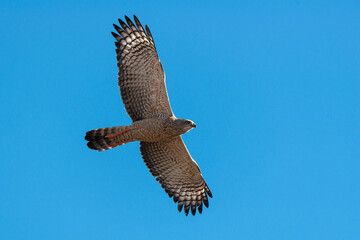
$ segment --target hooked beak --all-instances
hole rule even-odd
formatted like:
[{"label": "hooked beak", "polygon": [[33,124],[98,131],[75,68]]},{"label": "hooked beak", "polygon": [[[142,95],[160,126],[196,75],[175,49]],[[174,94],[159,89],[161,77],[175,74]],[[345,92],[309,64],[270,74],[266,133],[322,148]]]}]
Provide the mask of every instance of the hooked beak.
[{"label": "hooked beak", "polygon": [[194,128],[196,128],[196,124],[194,123],[193,123],[190,125]]}]

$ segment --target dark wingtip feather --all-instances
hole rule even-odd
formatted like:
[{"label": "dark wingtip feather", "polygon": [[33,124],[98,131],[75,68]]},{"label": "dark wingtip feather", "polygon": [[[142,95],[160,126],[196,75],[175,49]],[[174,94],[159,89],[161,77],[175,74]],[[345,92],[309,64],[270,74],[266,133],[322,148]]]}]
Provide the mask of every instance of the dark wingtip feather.
[{"label": "dark wingtip feather", "polygon": [[179,203],[178,206],[178,210],[180,213],[183,207],[183,204],[185,203]]},{"label": "dark wingtip feather", "polygon": [[151,32],[148,26],[146,24],[145,26],[146,32],[148,37],[150,41],[154,46],[156,49],[155,45],[154,40],[152,36]]},{"label": "dark wingtip feather", "polygon": [[124,32],[120,27],[115,24],[113,24],[113,26],[118,33],[121,34],[123,32]]},{"label": "dark wingtip feather", "polygon": [[134,17],[135,23],[138,29],[140,34],[145,37],[147,37],[145,32],[142,26],[142,25],[137,17],[134,15]]},{"label": "dark wingtip feather", "polygon": [[[125,18],[128,24],[130,21],[132,23],[131,19],[125,15]],[[135,16],[135,15],[134,14],[134,16]],[[130,24],[129,23],[129,25],[130,25]]]},{"label": "dark wingtip feather", "polygon": [[119,22],[121,26],[125,31],[126,27],[127,29],[128,27],[124,21],[120,19],[118,19]]},{"label": "dark wingtip feather", "polygon": [[208,209],[209,204],[208,203],[208,199],[206,198],[202,200],[204,201],[203,202],[206,208],[207,207]]},{"label": "dark wingtip feather", "polygon": [[198,206],[198,210],[201,215],[202,212],[202,205],[203,207],[202,203]]},{"label": "dark wingtip feather", "polygon": [[184,210],[186,217],[188,215],[190,207],[190,205],[186,205],[186,201],[185,203]]},{"label": "dark wingtip feather", "polygon": [[212,198],[212,194],[209,188],[207,186],[206,191],[207,193],[210,198]]},{"label": "dark wingtip feather", "polygon": [[135,21],[135,22],[139,22],[140,23],[139,19],[137,18],[135,14],[134,13],[133,17]]},{"label": "dark wingtip feather", "polygon": [[121,36],[119,36],[119,35],[113,32],[111,32],[112,36],[116,39]]},{"label": "dark wingtip feather", "polygon": [[120,24],[120,25],[125,24],[124,21],[119,18],[118,21]]},{"label": "dark wingtip feather", "polygon": [[149,28],[146,24],[145,27],[145,29],[148,36],[152,38],[152,36]]},{"label": "dark wingtip feather", "polygon": [[196,213],[196,205],[191,205],[191,212],[194,217]]}]

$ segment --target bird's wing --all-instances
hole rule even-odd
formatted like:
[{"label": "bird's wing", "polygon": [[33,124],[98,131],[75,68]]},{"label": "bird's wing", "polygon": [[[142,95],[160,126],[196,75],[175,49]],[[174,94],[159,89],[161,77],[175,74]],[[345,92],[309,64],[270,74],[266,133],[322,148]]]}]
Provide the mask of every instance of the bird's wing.
[{"label": "bird's wing", "polygon": [[212,197],[210,190],[204,180],[197,164],[190,155],[181,137],[179,136],[168,141],[158,142],[140,142],[141,147],[140,148],[144,161],[152,174],[165,190],[168,195],[173,198],[174,202],[178,202],[178,210],[181,211],[183,207],[186,215],[187,215],[191,206],[192,215],[195,215],[196,209],[197,207],[200,214],[202,211],[202,204],[208,207],[208,196]]},{"label": "bird's wing", "polygon": [[153,39],[149,29],[145,24],[146,33],[141,24],[134,14],[135,25],[126,15],[125,17],[127,24],[119,19],[120,26],[114,25],[115,29],[121,35],[111,32],[116,39],[115,43],[119,70],[118,75],[118,82],[123,103],[128,114],[133,121],[149,118],[158,117],[169,117],[173,115],[170,105],[166,88],[164,71],[161,63],[158,57]]}]

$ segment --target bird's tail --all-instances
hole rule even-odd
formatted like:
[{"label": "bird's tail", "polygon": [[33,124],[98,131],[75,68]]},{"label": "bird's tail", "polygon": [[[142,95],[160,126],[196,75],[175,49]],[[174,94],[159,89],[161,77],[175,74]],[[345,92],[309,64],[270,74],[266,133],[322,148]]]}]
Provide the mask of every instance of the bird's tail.
[{"label": "bird's tail", "polygon": [[92,149],[100,151],[107,150],[124,144],[128,142],[134,141],[134,140],[131,135],[131,130],[130,126],[121,126],[117,127],[101,128],[89,131],[86,133],[85,140],[89,141],[86,145],[91,149]]}]

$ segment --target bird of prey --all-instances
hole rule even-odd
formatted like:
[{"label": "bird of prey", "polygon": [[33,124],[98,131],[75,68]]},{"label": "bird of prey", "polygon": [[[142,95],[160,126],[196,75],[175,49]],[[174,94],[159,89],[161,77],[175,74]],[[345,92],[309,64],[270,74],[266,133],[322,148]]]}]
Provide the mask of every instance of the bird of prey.
[{"label": "bird of prey", "polygon": [[118,84],[125,109],[132,120],[132,124],[127,126],[112,127],[95,129],[87,132],[85,138],[88,142],[87,146],[91,149],[101,151],[106,150],[134,141],[140,141],[140,150],[144,161],[150,172],[162,186],[167,194],[177,203],[179,212],[183,209],[187,216],[190,208],[194,216],[197,208],[201,214],[203,204],[208,208],[208,196],[212,197],[211,191],[205,182],[197,164],[190,155],[180,135],[187,132],[196,126],[192,120],[176,118],[171,109],[165,83],[165,74],[157,53],[152,35],[147,25],[143,28],[138,18],[134,15],[135,24],[125,15],[126,23],[119,18],[120,27],[114,24],[117,33],[111,32],[115,38],[118,72]]}]

